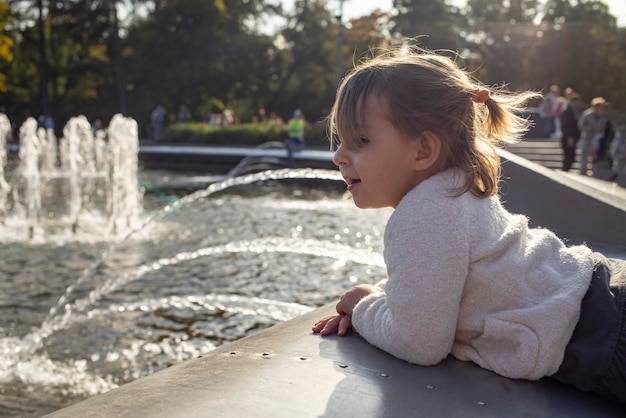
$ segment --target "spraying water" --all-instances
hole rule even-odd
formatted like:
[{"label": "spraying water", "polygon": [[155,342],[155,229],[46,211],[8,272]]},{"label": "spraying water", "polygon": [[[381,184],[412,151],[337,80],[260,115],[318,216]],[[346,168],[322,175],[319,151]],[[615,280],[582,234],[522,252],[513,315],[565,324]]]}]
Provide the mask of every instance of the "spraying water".
[{"label": "spraying water", "polygon": [[[329,199],[326,192],[307,187],[278,186],[277,180],[305,179],[341,181],[337,171],[283,169],[233,177],[181,198],[153,212],[139,214],[140,219],[110,242],[101,244],[80,243],[49,247],[43,243],[31,247],[0,246],[5,269],[17,276],[16,283],[38,275],[35,271],[22,275],[10,265],[20,266],[25,256],[29,265],[37,265],[40,256],[49,270],[50,260],[68,259],[87,266],[61,281],[56,302],[51,301],[47,315],[27,332],[13,336],[5,329],[0,329],[0,383],[7,394],[25,400],[15,407],[21,416],[36,416],[61,407],[71,401],[100,393],[183,360],[203,354],[223,343],[237,339],[303,313],[334,299],[349,285],[382,274],[381,238],[382,226],[370,230],[371,225],[382,224],[388,212],[360,212],[365,218],[353,215],[352,203],[341,196]],[[44,275],[43,283],[63,279],[57,274]],[[20,304],[28,305],[35,295]],[[79,222],[78,231],[86,227]],[[123,220],[117,228],[126,227]],[[37,401],[29,393],[37,393]]]},{"label": "spraying water", "polygon": [[5,220],[7,213],[7,198],[11,190],[11,189],[5,177],[5,168],[7,161],[6,144],[6,140],[11,130],[11,124],[7,116],[0,113],[0,220]]},{"label": "spraying water", "polygon": [[[25,337],[20,345],[20,350],[30,354],[39,348],[42,340],[52,333],[67,326],[74,311],[86,310],[90,305],[107,293],[143,276],[146,272],[158,270],[165,265],[172,265],[198,257],[227,252],[293,252],[331,257],[344,260],[348,257],[353,261],[383,267],[382,259],[376,257],[372,258],[371,254],[361,255],[346,247],[339,248],[324,246],[317,246],[314,242],[288,241],[273,239],[239,243],[231,243],[223,247],[199,249],[190,253],[179,253],[173,257],[140,266],[136,271],[129,275],[114,278],[111,282],[107,282],[90,292],[89,298],[75,302],[73,306],[68,303],[75,288],[92,277],[99,266],[132,236],[154,222],[183,206],[231,187],[246,185],[262,181],[299,178],[304,179],[342,180],[340,174],[334,171],[305,169],[283,169],[263,172],[230,178],[210,185],[206,189],[197,191],[178,200],[145,219],[140,225],[112,244],[95,263],[90,266],[75,283],[67,288],[65,293],[53,307],[39,329]],[[63,310],[66,315],[58,315]]]},{"label": "spraying water", "polygon": [[[10,123],[5,115],[0,115],[0,131],[2,154],[0,158],[0,220],[6,229],[1,232],[4,240],[19,241],[27,239],[45,242],[67,236],[100,224],[101,234],[110,235],[121,234],[132,228],[141,211],[141,191],[137,185],[138,147],[138,135],[137,124],[133,119],[115,115],[107,129],[94,132],[85,116],[72,117],[63,128],[63,137],[58,142],[53,130],[41,128],[34,118],[28,118],[19,129],[19,161],[12,177],[8,178],[5,171],[7,164],[5,145]],[[58,195],[68,196],[65,201],[59,201]]]}]

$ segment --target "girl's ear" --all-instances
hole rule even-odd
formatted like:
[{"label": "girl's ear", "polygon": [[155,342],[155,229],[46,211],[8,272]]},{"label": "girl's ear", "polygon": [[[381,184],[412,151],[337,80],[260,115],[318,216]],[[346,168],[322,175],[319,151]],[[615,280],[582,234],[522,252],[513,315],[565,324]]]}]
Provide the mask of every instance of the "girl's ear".
[{"label": "girl's ear", "polygon": [[414,166],[415,169],[420,171],[435,168],[438,162],[441,151],[441,140],[437,135],[430,131],[423,131],[415,141]]}]

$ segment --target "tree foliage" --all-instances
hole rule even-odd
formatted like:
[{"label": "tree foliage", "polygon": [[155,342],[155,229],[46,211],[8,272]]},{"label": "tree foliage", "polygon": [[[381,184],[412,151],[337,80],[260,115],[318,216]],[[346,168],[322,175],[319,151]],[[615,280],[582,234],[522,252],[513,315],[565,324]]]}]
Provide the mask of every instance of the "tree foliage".
[{"label": "tree foliage", "polygon": [[392,4],[398,11],[395,21],[394,30],[405,37],[414,38],[418,37],[419,44],[425,48],[432,50],[439,50],[443,49],[455,51],[459,50],[462,44],[460,29],[466,25],[466,18],[456,7],[443,0],[393,0]]},{"label": "tree foliage", "polygon": [[[12,50],[14,43],[13,39],[7,34],[5,29],[0,34],[0,93],[7,93],[7,81],[8,77],[7,73],[14,58]],[[11,24],[12,15],[9,4],[5,2],[0,2],[0,23],[4,29]]]},{"label": "tree foliage", "polygon": [[[171,0],[160,5],[145,19],[131,27],[125,45],[125,55],[129,75],[128,82],[131,105],[131,115],[138,115],[139,119],[148,115],[152,107],[161,104],[174,113],[178,105],[185,103],[197,117],[208,111],[222,111],[227,106],[232,107],[241,101],[249,100],[254,103],[256,97],[266,96],[271,85],[266,82],[272,78],[280,59],[270,37],[254,33],[247,27],[246,22],[262,11],[263,3],[258,1],[240,1]],[[238,107],[237,113],[249,111]]]},{"label": "tree foliage", "polygon": [[59,125],[77,113],[107,122],[113,114],[124,111],[139,121],[145,135],[151,110],[159,103],[168,108],[171,123],[180,104],[185,103],[197,121],[207,113],[232,109],[238,119],[249,122],[261,107],[286,119],[296,107],[303,109],[309,121],[321,121],[332,104],[338,79],[364,56],[375,54],[377,49],[414,37],[421,47],[460,54],[464,64],[479,80],[496,85],[506,84],[512,89],[543,89],[552,84],[574,88],[587,99],[601,95],[613,103],[615,109],[626,112],[626,28],[618,27],[606,4],[599,0],[468,0],[462,8],[447,0],[393,0],[393,13],[376,11],[344,23],[330,12],[329,0],[295,0],[293,8],[284,10],[277,1],[257,0],[0,0],[0,96],[2,106],[13,122],[18,124],[28,115],[36,115],[49,109]]}]

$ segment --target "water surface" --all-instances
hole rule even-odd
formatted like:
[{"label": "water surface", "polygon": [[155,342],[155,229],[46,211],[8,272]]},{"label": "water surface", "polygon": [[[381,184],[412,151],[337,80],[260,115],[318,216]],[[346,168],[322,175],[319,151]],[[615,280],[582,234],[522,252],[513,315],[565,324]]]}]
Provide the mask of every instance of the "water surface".
[{"label": "water surface", "polygon": [[251,334],[337,299],[348,288],[358,282],[373,282],[384,275],[381,256],[383,228],[390,210],[358,210],[335,182],[271,180],[233,187],[172,207],[164,214],[157,209],[178,200],[173,188],[163,188],[163,181],[143,173],[142,183],[148,187],[144,199],[144,219],[155,219],[112,247],[113,240],[86,228],[74,236],[59,231],[57,240],[48,239],[41,242],[12,241],[5,235],[0,246],[0,416],[37,417],[206,352],[220,345]]}]

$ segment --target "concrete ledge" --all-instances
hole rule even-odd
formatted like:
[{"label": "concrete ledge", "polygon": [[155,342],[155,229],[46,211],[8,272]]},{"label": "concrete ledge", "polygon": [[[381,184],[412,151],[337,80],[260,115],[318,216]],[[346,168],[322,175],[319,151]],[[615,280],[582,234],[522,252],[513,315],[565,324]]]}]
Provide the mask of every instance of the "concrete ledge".
[{"label": "concrete ledge", "polygon": [[166,145],[140,145],[139,158],[141,166],[145,169],[190,170],[218,173],[225,173],[245,158],[255,158],[260,162],[265,161],[269,167],[273,165],[286,167],[303,168],[337,169],[332,162],[332,152],[323,150],[306,149],[294,153],[291,159],[285,148],[262,148],[215,146],[188,146]]},{"label": "concrete ledge", "polygon": [[599,181],[595,187],[590,185],[584,178],[578,179],[574,176],[546,168],[506,151],[499,151],[503,162],[503,180],[501,186],[501,195],[505,205],[510,211],[527,215],[532,225],[549,228],[563,238],[576,242],[596,242],[626,247],[626,190],[612,183]]},{"label": "concrete ledge", "polygon": [[315,321],[335,310],[330,305],[246,338],[219,348],[202,358],[188,361],[53,413],[49,417],[208,417],[270,417],[274,418],[337,417],[406,417],[413,416],[436,417],[617,417],[623,416],[623,404],[582,392],[548,379],[535,382],[507,379],[468,363],[449,358],[434,367],[420,367],[397,359],[375,348],[353,333],[345,337],[313,335],[310,330]]}]

